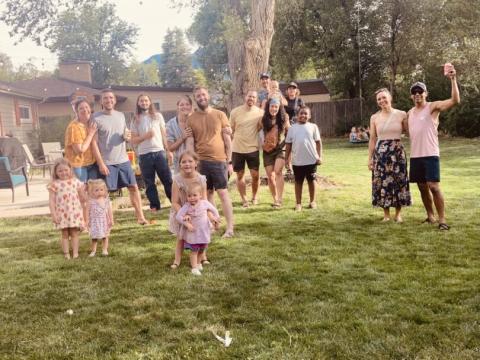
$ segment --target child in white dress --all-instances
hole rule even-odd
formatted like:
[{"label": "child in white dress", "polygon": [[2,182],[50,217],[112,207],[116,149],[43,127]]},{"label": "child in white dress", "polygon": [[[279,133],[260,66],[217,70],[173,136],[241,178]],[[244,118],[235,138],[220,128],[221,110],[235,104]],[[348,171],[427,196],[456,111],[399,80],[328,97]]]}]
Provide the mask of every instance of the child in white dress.
[{"label": "child in white dress", "polygon": [[91,239],[91,251],[88,257],[94,257],[96,254],[98,240],[103,240],[102,247],[102,256],[108,256],[109,239],[110,231],[114,223],[111,203],[108,197],[108,190],[104,180],[100,179],[88,180],[88,194],[89,198],[87,204],[86,221]]},{"label": "child in white dress", "polygon": [[201,275],[202,266],[201,263],[203,253],[207,248],[210,242],[211,232],[211,224],[208,213],[210,211],[214,216],[216,221],[219,221],[219,214],[216,208],[210,202],[202,199],[202,185],[194,183],[187,189],[187,201],[176,214],[176,220],[183,225],[183,229],[180,230],[183,234],[182,238],[185,240],[183,248],[191,250],[190,257],[190,261],[192,269],[192,274],[197,275]]}]

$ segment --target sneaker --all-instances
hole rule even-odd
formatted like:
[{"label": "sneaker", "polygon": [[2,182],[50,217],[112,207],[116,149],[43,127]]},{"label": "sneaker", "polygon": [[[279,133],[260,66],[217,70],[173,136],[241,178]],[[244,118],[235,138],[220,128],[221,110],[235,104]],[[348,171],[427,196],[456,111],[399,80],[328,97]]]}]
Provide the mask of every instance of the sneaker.
[{"label": "sneaker", "polygon": [[200,276],[202,275],[199,269],[197,268],[195,268],[191,270],[191,273],[196,276]]},{"label": "sneaker", "polygon": [[298,212],[302,211],[302,206],[301,204],[297,204],[295,207],[295,211]]},{"label": "sneaker", "polygon": [[90,257],[95,257],[96,256],[96,252],[94,251],[93,251],[87,256]]},{"label": "sneaker", "polygon": [[102,251],[102,256],[106,256],[105,257],[109,255],[108,251]]},{"label": "sneaker", "polygon": [[312,209],[317,209],[317,205],[316,202],[311,202],[309,206],[311,210]]},{"label": "sneaker", "polygon": [[203,271],[203,267],[202,264],[198,264],[196,268],[200,270],[201,271]]}]

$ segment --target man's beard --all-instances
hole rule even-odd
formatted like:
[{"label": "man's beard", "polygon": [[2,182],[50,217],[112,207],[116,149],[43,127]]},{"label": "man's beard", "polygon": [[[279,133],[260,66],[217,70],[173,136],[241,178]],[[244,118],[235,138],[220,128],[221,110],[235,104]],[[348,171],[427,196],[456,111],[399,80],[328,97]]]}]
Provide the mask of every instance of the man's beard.
[{"label": "man's beard", "polygon": [[207,101],[204,106],[202,103],[198,102],[196,102],[198,107],[203,111],[207,109],[205,108],[208,108],[208,104],[209,105]]}]

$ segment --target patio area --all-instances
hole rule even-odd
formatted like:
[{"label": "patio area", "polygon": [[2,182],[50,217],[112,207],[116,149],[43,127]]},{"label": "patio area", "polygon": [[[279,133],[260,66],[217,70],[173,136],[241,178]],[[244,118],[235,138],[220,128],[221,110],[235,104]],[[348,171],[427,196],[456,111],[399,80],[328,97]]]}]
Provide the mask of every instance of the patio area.
[{"label": "patio area", "polygon": [[0,189],[0,218],[15,217],[22,217],[36,215],[42,215],[49,214],[48,197],[48,192],[46,188],[50,178],[48,176],[44,178],[40,176],[34,176],[29,183],[30,196],[26,195],[25,185],[19,186],[15,188],[15,202],[12,204],[12,192],[8,189]]}]

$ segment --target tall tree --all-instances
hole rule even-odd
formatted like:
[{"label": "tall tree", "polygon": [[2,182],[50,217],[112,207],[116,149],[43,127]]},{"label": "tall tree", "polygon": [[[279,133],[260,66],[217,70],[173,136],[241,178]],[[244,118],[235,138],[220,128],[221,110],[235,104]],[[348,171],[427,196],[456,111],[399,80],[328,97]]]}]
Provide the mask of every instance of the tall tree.
[{"label": "tall tree", "polygon": [[147,64],[132,61],[126,70],[118,79],[117,83],[118,85],[145,86],[160,86],[160,81],[158,65],[156,61],[152,61],[151,63]]},{"label": "tall tree", "polygon": [[164,86],[169,87],[185,87],[192,86],[194,81],[193,71],[191,63],[192,57],[185,41],[185,38],[182,30],[178,28],[172,29],[174,30],[169,29],[164,39],[162,46],[163,53],[162,54],[160,68],[160,75]]},{"label": "tall tree", "polygon": [[101,6],[97,6],[88,4],[75,9],[68,10],[60,14],[51,31],[51,38],[46,44],[51,51],[57,53],[60,60],[90,60],[93,64],[93,79],[95,84],[100,85],[116,82],[127,67],[127,63],[131,56],[131,51],[136,39],[138,31],[136,27],[117,17],[114,5],[107,3]]}]

